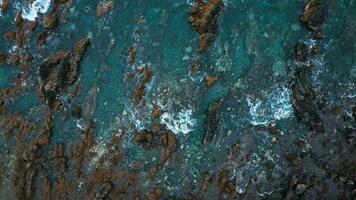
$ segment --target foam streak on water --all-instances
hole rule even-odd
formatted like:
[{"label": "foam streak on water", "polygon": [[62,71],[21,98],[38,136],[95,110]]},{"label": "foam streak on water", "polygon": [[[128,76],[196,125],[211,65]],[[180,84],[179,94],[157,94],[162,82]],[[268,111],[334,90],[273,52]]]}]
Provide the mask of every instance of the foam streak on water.
[{"label": "foam streak on water", "polygon": [[22,17],[22,18],[26,19],[30,21],[35,21],[38,16],[38,13],[45,14],[48,10],[49,9],[51,4],[51,0],[35,0],[27,7],[29,8],[23,8]]}]

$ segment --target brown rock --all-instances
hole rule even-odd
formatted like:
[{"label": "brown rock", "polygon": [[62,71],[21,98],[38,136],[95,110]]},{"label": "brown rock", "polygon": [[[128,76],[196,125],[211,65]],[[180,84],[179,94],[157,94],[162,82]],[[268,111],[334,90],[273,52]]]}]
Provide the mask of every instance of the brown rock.
[{"label": "brown rock", "polygon": [[16,39],[16,32],[12,32],[14,31],[5,33],[4,38],[10,41],[15,41]]},{"label": "brown rock", "polygon": [[152,117],[156,119],[158,119],[163,113],[163,111],[161,110],[159,106],[154,106],[154,108],[152,112]]},{"label": "brown rock", "polygon": [[39,44],[42,45],[44,45],[46,41],[47,32],[46,34],[46,32],[41,32],[40,34],[39,32],[38,38],[39,39],[37,39]]},{"label": "brown rock", "polygon": [[11,55],[9,59],[10,59],[10,64],[14,66],[18,66],[20,63],[21,59],[19,55]]},{"label": "brown rock", "polygon": [[218,77],[216,76],[207,76],[206,79],[208,88],[209,88],[215,84],[215,83],[218,79]]},{"label": "brown rock", "polygon": [[5,62],[8,56],[7,57],[7,53],[0,51],[0,66]]},{"label": "brown rock", "polygon": [[316,12],[319,8],[320,10],[321,2],[320,0],[310,0],[304,9],[304,11],[301,17],[300,16],[300,21],[304,23],[307,23],[315,12]]},{"label": "brown rock", "polygon": [[152,132],[145,129],[146,130],[144,130],[140,133],[136,133],[134,137],[134,141],[137,143],[142,145],[146,150],[151,148],[153,144],[152,145],[153,139],[153,137]]},{"label": "brown rock", "polygon": [[56,28],[57,24],[58,24],[58,20],[57,16],[55,12],[51,13],[50,15],[48,15],[44,18],[44,22],[43,24],[46,29],[52,29]]},{"label": "brown rock", "polygon": [[11,0],[3,0],[0,8],[1,11],[4,12],[8,11],[11,5]]},{"label": "brown rock", "polygon": [[217,24],[217,19],[223,7],[223,0],[210,0],[206,2],[199,0],[194,0],[197,6],[192,8],[189,15],[189,21],[192,27],[200,34],[198,47],[200,52],[205,51],[209,47],[210,47],[212,43],[215,39],[217,32],[218,25]]}]

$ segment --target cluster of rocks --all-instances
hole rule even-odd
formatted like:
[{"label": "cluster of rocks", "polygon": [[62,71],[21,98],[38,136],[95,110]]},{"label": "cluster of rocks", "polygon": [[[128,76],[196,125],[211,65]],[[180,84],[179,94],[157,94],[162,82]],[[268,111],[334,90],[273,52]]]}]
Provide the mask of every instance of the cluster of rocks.
[{"label": "cluster of rocks", "polygon": [[58,52],[56,55],[46,58],[41,65],[39,70],[40,80],[40,90],[39,88],[40,95],[45,103],[51,107],[55,105],[59,105],[56,99],[58,94],[66,91],[67,87],[73,84],[77,79],[80,68],[80,62],[90,42],[90,38],[84,38],[76,43],[73,50],[69,52]]},{"label": "cluster of rocks", "polygon": [[189,15],[189,21],[191,25],[194,29],[196,31],[200,34],[199,39],[198,48],[200,52],[202,52],[209,48],[214,41],[216,37],[217,33],[218,25],[217,23],[218,17],[224,5],[222,0],[211,0],[207,1],[199,0],[195,0],[196,6],[191,8]]}]

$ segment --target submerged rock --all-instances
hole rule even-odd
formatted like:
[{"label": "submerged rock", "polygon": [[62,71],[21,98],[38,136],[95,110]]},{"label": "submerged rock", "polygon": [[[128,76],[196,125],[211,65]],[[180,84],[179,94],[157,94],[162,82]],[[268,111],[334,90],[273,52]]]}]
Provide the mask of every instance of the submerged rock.
[{"label": "submerged rock", "polygon": [[136,89],[135,92],[134,97],[133,99],[135,104],[138,105],[142,102],[144,94],[145,94],[146,85],[148,84],[151,79],[152,75],[152,71],[147,67],[145,67],[141,69],[138,71],[142,74],[142,78],[140,83]]},{"label": "submerged rock", "polygon": [[223,103],[223,99],[220,99],[220,100],[210,105],[206,116],[206,130],[205,135],[203,140],[203,144],[207,144],[211,143],[215,136],[217,135],[219,122],[220,114],[220,108],[222,107]]},{"label": "submerged rock", "polygon": [[8,56],[5,52],[0,51],[0,66],[4,63],[5,63]]},{"label": "submerged rock", "polygon": [[97,7],[96,12],[96,16],[98,17],[102,17],[106,15],[113,9],[114,5],[114,1],[110,0],[105,0],[101,2],[100,2]]},{"label": "submerged rock", "polygon": [[204,51],[211,46],[211,45],[215,40],[217,32],[218,26],[217,21],[220,13],[224,5],[222,0],[208,0],[210,1],[195,0],[196,6],[191,9],[189,15],[189,21],[191,25],[194,29],[196,31],[200,34],[198,48],[200,52]]}]

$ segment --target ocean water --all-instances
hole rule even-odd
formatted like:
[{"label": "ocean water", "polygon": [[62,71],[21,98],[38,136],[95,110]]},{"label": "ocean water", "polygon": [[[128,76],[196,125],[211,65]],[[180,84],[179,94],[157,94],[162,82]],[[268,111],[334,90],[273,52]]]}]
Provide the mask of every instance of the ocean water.
[{"label": "ocean water", "polygon": [[[218,199],[220,194],[218,183],[220,173],[226,169],[229,173],[228,179],[234,183],[234,191],[248,199],[282,199],[287,193],[291,178],[295,172],[284,155],[296,141],[304,141],[303,152],[327,151],[313,142],[311,130],[297,119],[293,103],[292,85],[294,81],[295,65],[294,50],[298,42],[305,42],[310,48],[318,45],[319,49],[311,77],[311,84],[315,89],[317,97],[325,101],[329,110],[339,107],[352,117],[352,108],[356,102],[356,2],[352,0],[327,1],[328,9],[323,28],[326,37],[320,40],[313,39],[311,32],[298,19],[308,1],[272,0],[226,0],[218,19],[217,36],[211,47],[202,53],[197,50],[199,35],[190,25],[188,20],[190,8],[195,5],[194,1],[178,0],[114,0],[112,10],[102,18],[95,15],[99,0],[88,1],[76,0],[62,10],[57,28],[47,31],[46,45],[42,46],[37,43],[38,34],[44,31],[43,20],[54,9],[52,0],[36,0],[31,2],[13,0],[7,12],[0,11],[0,35],[10,31],[16,31],[15,16],[21,9],[24,22],[39,21],[38,27],[32,32],[25,32],[29,42],[22,48],[0,36],[0,51],[10,54],[32,54],[33,60],[29,66],[29,76],[22,82],[21,91],[16,97],[9,97],[4,118],[16,112],[40,127],[48,112],[38,96],[39,68],[44,59],[62,50],[70,51],[76,42],[85,37],[89,37],[91,42],[81,62],[78,80],[58,97],[64,104],[64,112],[53,112],[53,131],[49,144],[43,149],[43,156],[47,159],[49,150],[59,143],[65,144],[68,160],[67,181],[72,163],[69,158],[71,149],[84,138],[82,131],[86,129],[89,121],[93,119],[96,142],[89,150],[93,155],[85,165],[84,170],[88,177],[101,167],[101,161],[113,149],[108,145],[115,136],[120,138],[119,148],[114,150],[122,153],[122,159],[113,169],[127,173],[134,171],[139,177],[139,187],[126,193],[128,200],[136,189],[142,197],[157,187],[164,189],[163,200],[172,197],[179,199],[187,198],[188,193],[195,195],[200,193],[204,174],[209,173],[216,177],[206,193],[201,194],[204,199]],[[160,161],[161,147],[147,150],[133,140],[136,133],[150,128],[153,120],[151,112],[157,107],[165,112],[156,120],[167,127],[178,139],[178,146],[172,156],[152,178],[149,173],[150,168]],[[15,167],[18,160],[15,149],[16,139],[9,141],[1,133],[0,142],[1,155],[0,194],[4,199],[16,197],[16,187],[12,184],[16,177]],[[210,144],[202,144],[206,130],[209,106],[222,98],[224,102],[219,112],[217,133]],[[141,76],[129,76],[145,66],[152,70],[152,78],[146,86],[142,105],[137,106],[133,100],[136,87],[140,82]],[[13,78],[24,73],[21,68],[5,62],[0,68],[0,89],[13,87]],[[323,133],[327,139],[335,137],[335,143],[341,144],[337,128],[332,127]],[[342,187],[332,196],[330,191],[323,194],[330,199],[353,193]],[[54,186],[58,177],[46,160],[42,166],[49,169],[50,181]],[[134,64],[128,62],[127,54],[129,47],[136,47],[136,60]],[[320,115],[326,125],[335,118],[323,109]],[[207,87],[206,76],[217,76],[218,79],[212,87]],[[70,113],[76,107],[82,107],[82,116],[78,118],[72,117]],[[334,164],[350,159],[349,154],[335,151],[340,158]],[[191,67],[192,58],[200,64],[199,73],[193,73]],[[78,189],[68,198],[72,199],[90,192]],[[72,100],[70,95],[76,85],[79,89],[78,96]],[[240,154],[234,154],[232,147],[236,143],[240,144]],[[270,134],[269,128],[270,124],[278,126],[277,133]],[[113,192],[123,184],[113,181]],[[73,180],[73,184],[86,184],[84,177],[79,181]],[[314,174],[314,167],[303,166]],[[320,178],[329,172],[325,169]],[[35,185],[42,185],[39,178]],[[6,129],[1,126],[0,133]],[[314,197],[307,192],[305,196]],[[355,129],[355,122],[350,124]],[[322,153],[315,153],[322,158]],[[267,169],[272,164],[273,170]],[[137,167],[138,163],[144,167]],[[344,148],[349,151],[351,147]]]}]

